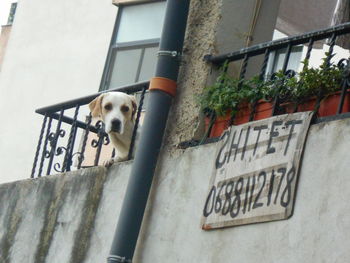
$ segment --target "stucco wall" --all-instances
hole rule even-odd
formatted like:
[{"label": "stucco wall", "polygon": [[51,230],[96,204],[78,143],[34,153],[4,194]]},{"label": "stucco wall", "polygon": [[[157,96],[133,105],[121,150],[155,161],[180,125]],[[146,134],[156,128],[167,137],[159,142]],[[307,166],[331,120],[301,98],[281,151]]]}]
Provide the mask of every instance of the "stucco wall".
[{"label": "stucco wall", "polygon": [[74,1],[66,0],[58,1],[24,0],[19,1],[16,16],[7,48],[0,75],[0,111],[2,115],[0,135],[0,165],[3,170],[0,176],[0,182],[5,182],[22,179],[29,177],[41,125],[42,117],[34,112],[37,108],[94,93],[98,91],[103,69],[114,25],[117,9],[109,0]]},{"label": "stucco wall", "polygon": [[[263,262],[282,262],[286,263],[307,262],[348,262],[350,258],[349,242],[350,230],[350,216],[348,168],[347,154],[349,149],[350,119],[346,119],[312,126],[306,143],[295,203],[294,215],[287,220],[241,226],[219,230],[205,231],[201,229],[200,221],[214,163],[216,144],[211,144],[189,149],[180,157],[163,159],[154,180],[134,259],[134,263],[146,263],[201,262],[205,263],[236,262],[258,263]],[[52,176],[0,185],[0,262],[9,263],[56,263],[88,263],[106,262],[132,162],[113,165],[109,170],[100,167],[78,171],[59,176]]]},{"label": "stucco wall", "polygon": [[209,184],[209,180],[215,159],[215,145],[202,146],[188,151],[176,160],[167,159],[163,161],[161,171],[154,183],[150,202],[151,206],[146,217],[146,225],[143,229],[140,241],[142,245],[137,254],[137,262],[165,262],[203,262],[207,263],[230,262],[235,263],[244,262],[248,263],[273,262],[279,263],[316,262],[348,262],[350,258],[350,252],[348,248],[350,244],[350,215],[349,190],[350,184],[347,154],[349,147],[350,119],[346,119],[312,126],[306,143],[299,180],[295,204],[294,216],[287,220],[241,226],[219,230],[205,231],[201,230],[200,220]]},{"label": "stucco wall", "polygon": [[[181,142],[193,139],[201,139],[204,133],[204,125],[198,102],[198,97],[201,93],[204,87],[211,84],[217,76],[217,69],[209,63],[204,62],[203,57],[208,54],[216,55],[238,50],[246,46],[246,40],[251,26],[256,0],[221,0],[217,1],[207,0],[192,0],[191,3],[187,29],[184,45],[183,56],[179,76],[177,96],[175,98],[172,110],[169,118],[165,140],[166,153],[175,156],[182,153],[182,150],[177,149],[177,145]],[[251,44],[266,42],[271,40],[279,7],[280,0],[274,0],[270,1],[262,1],[256,25],[252,31],[252,40]],[[236,63],[230,70],[237,73],[240,69],[240,63]],[[255,67],[260,67],[261,58],[254,61]],[[248,71],[254,70],[249,68]]]}]

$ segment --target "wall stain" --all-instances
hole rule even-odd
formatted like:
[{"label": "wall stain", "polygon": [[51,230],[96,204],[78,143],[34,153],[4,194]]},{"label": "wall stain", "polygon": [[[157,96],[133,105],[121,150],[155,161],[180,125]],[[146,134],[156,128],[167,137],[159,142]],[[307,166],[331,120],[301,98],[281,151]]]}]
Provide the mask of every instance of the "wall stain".
[{"label": "wall stain", "polygon": [[[88,180],[88,188],[89,190],[85,200],[84,207],[81,218],[81,222],[75,234],[75,238],[71,256],[70,263],[82,263],[85,259],[90,247],[91,237],[94,227],[97,212],[101,199],[103,192],[104,186],[107,176],[106,169],[93,169],[90,176],[85,175],[86,180]],[[95,173],[93,177],[93,173]]]},{"label": "wall stain", "polygon": [[11,248],[14,242],[15,237],[20,225],[22,218],[22,212],[20,208],[22,201],[20,197],[24,195],[21,192],[22,188],[18,187],[17,188],[17,184],[7,184],[6,194],[11,193],[11,196],[14,196],[15,202],[10,202],[8,207],[7,212],[3,221],[2,228],[6,229],[5,234],[1,237],[0,244],[0,263],[10,263],[11,261],[10,254],[11,256]]},{"label": "wall stain", "polygon": [[[47,180],[43,181],[39,188],[43,188],[40,192],[44,196],[41,198],[45,199],[46,203],[43,210],[45,214],[43,225],[43,229],[41,230],[40,237],[39,245],[37,248],[35,255],[35,263],[45,263],[54,234],[56,228],[58,215],[61,208],[64,202],[63,201],[67,193],[67,188],[63,186],[65,186],[66,180],[59,180],[59,178],[54,178],[57,180]],[[41,202],[41,206],[43,205]]]}]

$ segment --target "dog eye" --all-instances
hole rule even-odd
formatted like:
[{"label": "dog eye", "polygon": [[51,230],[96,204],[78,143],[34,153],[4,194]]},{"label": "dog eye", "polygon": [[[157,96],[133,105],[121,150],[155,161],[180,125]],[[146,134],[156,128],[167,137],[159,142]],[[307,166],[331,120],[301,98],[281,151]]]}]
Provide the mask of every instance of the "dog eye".
[{"label": "dog eye", "polygon": [[105,110],[110,111],[112,109],[112,105],[111,104],[107,104],[104,106]]},{"label": "dog eye", "polygon": [[128,112],[129,111],[129,107],[125,105],[124,104],[121,108],[121,111],[124,112]]}]

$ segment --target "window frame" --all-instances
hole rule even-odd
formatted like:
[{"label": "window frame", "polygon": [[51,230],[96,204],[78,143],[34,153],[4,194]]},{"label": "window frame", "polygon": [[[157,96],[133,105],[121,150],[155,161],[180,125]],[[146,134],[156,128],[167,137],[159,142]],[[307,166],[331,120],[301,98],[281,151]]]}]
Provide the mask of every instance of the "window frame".
[{"label": "window frame", "polygon": [[[286,48],[283,49],[274,51],[270,53],[269,61],[267,66],[266,75],[268,76],[273,74],[274,73],[279,71],[281,69],[277,69],[278,61],[281,55],[285,55],[286,51]],[[295,57],[299,56],[301,57],[302,56],[303,48],[305,48],[301,45],[297,45],[299,46],[294,46],[291,51],[290,58],[288,62],[288,66],[291,62],[291,60],[295,60],[299,61],[299,66],[301,61],[297,58]],[[299,67],[295,68],[297,69],[291,69],[296,71],[298,71]],[[291,68],[287,68],[287,70],[289,69]]]},{"label": "window frame", "polygon": [[118,11],[115,22],[112,35],[110,42],[102,76],[99,88],[99,91],[104,91],[109,89],[113,70],[114,66],[114,61],[116,54],[118,50],[130,50],[139,48],[142,49],[140,58],[138,63],[137,74],[136,72],[135,82],[137,81],[140,75],[141,68],[144,57],[145,51],[146,48],[150,48],[159,46],[160,42],[160,38],[156,38],[143,40],[133,41],[128,42],[116,43],[118,33],[120,26],[121,18],[123,14],[123,9],[128,6],[143,5],[156,2],[163,2],[166,0],[155,0],[151,1],[134,3],[131,2],[127,4],[118,6]]}]

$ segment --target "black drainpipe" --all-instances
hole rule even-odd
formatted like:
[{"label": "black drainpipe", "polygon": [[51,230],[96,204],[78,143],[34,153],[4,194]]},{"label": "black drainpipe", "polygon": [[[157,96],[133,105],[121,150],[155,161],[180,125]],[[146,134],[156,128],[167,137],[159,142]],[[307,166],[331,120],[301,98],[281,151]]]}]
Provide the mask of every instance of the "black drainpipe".
[{"label": "black drainpipe", "polygon": [[176,90],[176,84],[179,68],[179,60],[183,45],[190,0],[168,0],[167,3],[165,17],[158,56],[155,78],[151,79],[149,97],[149,101],[139,141],[136,146],[136,152],[127,188],[110,252],[108,259],[108,263],[121,262],[131,262],[132,260],[141,225],[159,153],[170,107]]}]

